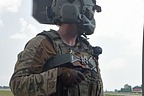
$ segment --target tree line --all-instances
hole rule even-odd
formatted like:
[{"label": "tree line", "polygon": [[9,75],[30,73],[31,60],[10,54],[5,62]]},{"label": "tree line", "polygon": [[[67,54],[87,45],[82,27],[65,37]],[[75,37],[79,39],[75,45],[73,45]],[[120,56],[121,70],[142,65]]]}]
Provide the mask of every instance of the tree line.
[{"label": "tree line", "polygon": [[7,86],[0,86],[0,89],[9,89],[11,87]]}]

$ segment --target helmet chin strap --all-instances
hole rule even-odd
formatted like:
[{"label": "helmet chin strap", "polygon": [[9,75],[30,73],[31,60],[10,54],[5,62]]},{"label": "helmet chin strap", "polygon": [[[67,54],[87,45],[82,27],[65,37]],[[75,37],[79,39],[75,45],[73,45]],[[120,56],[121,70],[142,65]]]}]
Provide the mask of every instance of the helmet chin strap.
[{"label": "helmet chin strap", "polygon": [[94,33],[95,25],[95,21],[93,18],[94,25],[85,15],[81,14],[80,13],[79,18],[81,21],[81,23],[77,24],[79,33],[81,34],[90,35]]},{"label": "helmet chin strap", "polygon": [[81,24],[77,24],[78,30],[78,35],[80,36],[81,35],[85,37],[87,39],[89,39],[85,33],[84,33],[82,29],[82,25]]}]

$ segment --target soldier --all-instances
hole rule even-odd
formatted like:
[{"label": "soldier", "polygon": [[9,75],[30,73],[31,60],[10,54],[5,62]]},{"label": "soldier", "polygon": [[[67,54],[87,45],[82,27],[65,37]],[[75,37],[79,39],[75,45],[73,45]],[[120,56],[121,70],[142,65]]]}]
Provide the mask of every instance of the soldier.
[{"label": "soldier", "polygon": [[[48,16],[49,21],[48,22],[59,25],[59,29],[57,31],[53,30],[47,31],[40,33],[35,37],[30,40],[26,45],[23,51],[18,54],[18,59],[15,66],[14,72],[11,78],[10,82],[10,86],[12,93],[16,96],[103,96],[103,88],[98,61],[98,56],[102,51],[100,47],[95,47],[91,46],[87,40],[86,35],[90,35],[93,34],[95,27],[95,21],[93,17],[95,10],[100,7],[95,4],[95,0],[84,0],[53,0],[51,7],[51,12],[49,11],[47,12],[51,15]],[[70,54],[70,56],[65,58],[62,56],[69,56],[65,54]],[[61,65],[60,62],[67,62]],[[67,58],[71,60],[70,61],[66,61]]]}]

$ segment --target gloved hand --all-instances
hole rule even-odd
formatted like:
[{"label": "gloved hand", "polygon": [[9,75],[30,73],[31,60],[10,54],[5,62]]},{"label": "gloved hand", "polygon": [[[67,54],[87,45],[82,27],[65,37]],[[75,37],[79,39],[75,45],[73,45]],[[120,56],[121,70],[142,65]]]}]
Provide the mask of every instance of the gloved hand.
[{"label": "gloved hand", "polygon": [[59,67],[61,68],[58,68],[58,77],[57,77],[59,81],[63,84],[67,85],[68,86],[76,85],[81,82],[81,81],[85,79],[85,78],[84,74],[74,69],[67,68],[63,67]]}]

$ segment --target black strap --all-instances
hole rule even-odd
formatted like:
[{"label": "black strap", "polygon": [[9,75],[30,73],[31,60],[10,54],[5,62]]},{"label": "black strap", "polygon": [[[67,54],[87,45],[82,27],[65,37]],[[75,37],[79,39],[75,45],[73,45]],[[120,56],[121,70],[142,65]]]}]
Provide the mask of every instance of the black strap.
[{"label": "black strap", "polygon": [[68,67],[72,66],[71,61],[72,63],[72,59],[71,56],[72,58],[71,54],[59,54],[57,55],[52,57],[48,60],[47,61],[44,66],[43,69],[43,71],[45,71],[49,69],[55,68],[59,66],[66,66],[64,67],[68,66]]}]

